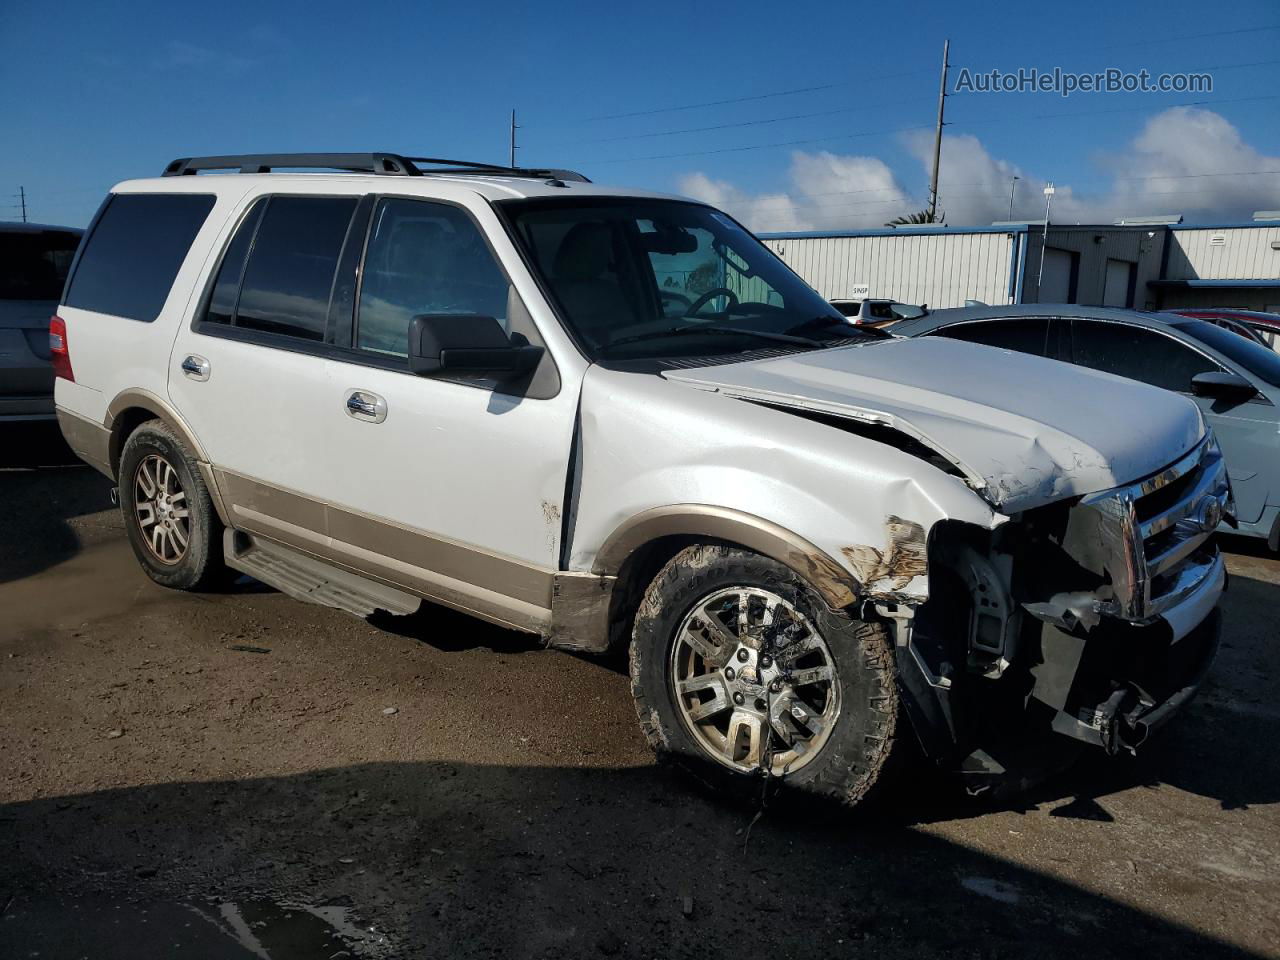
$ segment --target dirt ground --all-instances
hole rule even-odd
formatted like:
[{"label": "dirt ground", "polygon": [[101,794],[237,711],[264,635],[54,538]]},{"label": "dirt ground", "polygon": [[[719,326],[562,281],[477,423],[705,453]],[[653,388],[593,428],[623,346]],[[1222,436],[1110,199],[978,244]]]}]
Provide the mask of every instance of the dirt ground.
[{"label": "dirt ground", "polygon": [[0,437],[0,957],[132,958],[183,957],[738,957],[1280,957],[1280,711],[1273,685],[1280,673],[1280,563],[1246,541],[1231,540],[1224,649],[1203,695],[1136,760],[1095,759],[1009,808],[970,803],[924,775],[901,784],[889,809],[873,817],[772,804],[759,819],[654,766],[636,726],[622,664],[543,650],[533,641],[437,608],[371,624],[245,583],[223,594],[187,595],[153,586],[133,560],[101,476],[73,464],[52,438],[10,430]]}]

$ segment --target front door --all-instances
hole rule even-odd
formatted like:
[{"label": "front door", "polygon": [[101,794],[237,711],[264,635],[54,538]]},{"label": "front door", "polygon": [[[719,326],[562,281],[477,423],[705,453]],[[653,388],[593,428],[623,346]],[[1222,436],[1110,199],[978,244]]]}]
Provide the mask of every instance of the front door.
[{"label": "front door", "polygon": [[576,414],[576,389],[513,389],[483,380],[445,380],[412,375],[407,368],[408,327],[413,316],[432,313],[497,318],[508,330],[538,341],[510,280],[470,211],[457,204],[404,198],[381,198],[373,209],[348,353],[331,360],[326,393],[316,415],[324,424],[326,451],[317,481],[325,500],[338,508],[330,514],[329,532],[333,540],[376,552],[423,572],[447,590],[461,584],[513,598],[518,604],[550,605],[550,573],[559,568],[563,503]]}]

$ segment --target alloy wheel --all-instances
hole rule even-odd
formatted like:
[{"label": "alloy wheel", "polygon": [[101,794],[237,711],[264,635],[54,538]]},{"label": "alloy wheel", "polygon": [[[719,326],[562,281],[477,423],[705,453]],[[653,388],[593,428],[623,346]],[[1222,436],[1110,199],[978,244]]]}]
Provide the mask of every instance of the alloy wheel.
[{"label": "alloy wheel", "polygon": [[704,753],[721,764],[744,773],[763,771],[779,776],[799,770],[819,753],[840,714],[840,689],[835,661],[819,631],[790,601],[766,589],[751,587],[735,587],[717,591],[700,600],[683,620],[672,646],[669,670],[672,696],[686,727]]},{"label": "alloy wheel", "polygon": [[172,565],[179,563],[186,553],[190,537],[190,519],[186,496],[175,469],[164,457],[151,453],[143,458],[134,472],[134,497],[135,515],[143,541],[152,555],[163,564]]}]

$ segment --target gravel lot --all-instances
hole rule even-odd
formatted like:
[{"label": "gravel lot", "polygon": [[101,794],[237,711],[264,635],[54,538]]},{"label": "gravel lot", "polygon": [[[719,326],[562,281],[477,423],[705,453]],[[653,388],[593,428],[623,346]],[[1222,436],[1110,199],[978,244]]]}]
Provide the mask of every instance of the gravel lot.
[{"label": "gravel lot", "polygon": [[1196,703],[1136,760],[1092,761],[1008,809],[970,803],[924,775],[901,785],[891,809],[870,818],[773,803],[752,827],[752,812],[711,799],[683,779],[656,769],[637,729],[621,664],[542,650],[530,640],[437,608],[372,624],[247,584],[220,595],[177,594],[151,584],[133,560],[102,478],[71,461],[51,436],[7,429],[0,442],[0,957],[166,957],[737,957],[1280,957],[1280,711],[1273,685],[1280,672],[1280,563],[1249,543],[1232,539],[1225,644],[1210,684]]}]

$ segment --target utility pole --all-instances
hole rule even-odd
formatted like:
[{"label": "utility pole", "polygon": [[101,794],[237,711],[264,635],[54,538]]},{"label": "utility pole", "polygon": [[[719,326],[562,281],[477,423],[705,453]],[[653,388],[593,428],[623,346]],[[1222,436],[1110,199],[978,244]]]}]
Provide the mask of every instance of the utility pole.
[{"label": "utility pole", "polygon": [[928,214],[928,222],[935,222],[937,203],[940,154],[943,126],[948,70],[949,38],[944,43],[943,57],[934,150]]},{"label": "utility pole", "polygon": [[1013,219],[1014,196],[1016,188],[1016,182],[1021,178],[1014,174],[1011,178],[1011,186],[1009,204],[1008,220],[1012,221]]},{"label": "utility pole", "polygon": [[510,158],[509,167],[516,168],[516,152],[518,148],[516,141],[516,132],[518,128],[516,121],[516,112],[514,107],[511,112],[510,125]]},{"label": "utility pole", "polygon": [[1055,192],[1054,185],[1049,181],[1043,191],[1046,201],[1044,227],[1042,237],[1042,246],[1037,285],[1037,303],[1041,302],[1041,287],[1047,242],[1047,234],[1049,223],[1049,215],[1051,200]]},{"label": "utility pole", "polygon": [[20,185],[20,192],[21,214],[23,223],[27,223],[27,212],[25,202],[25,188]]}]

